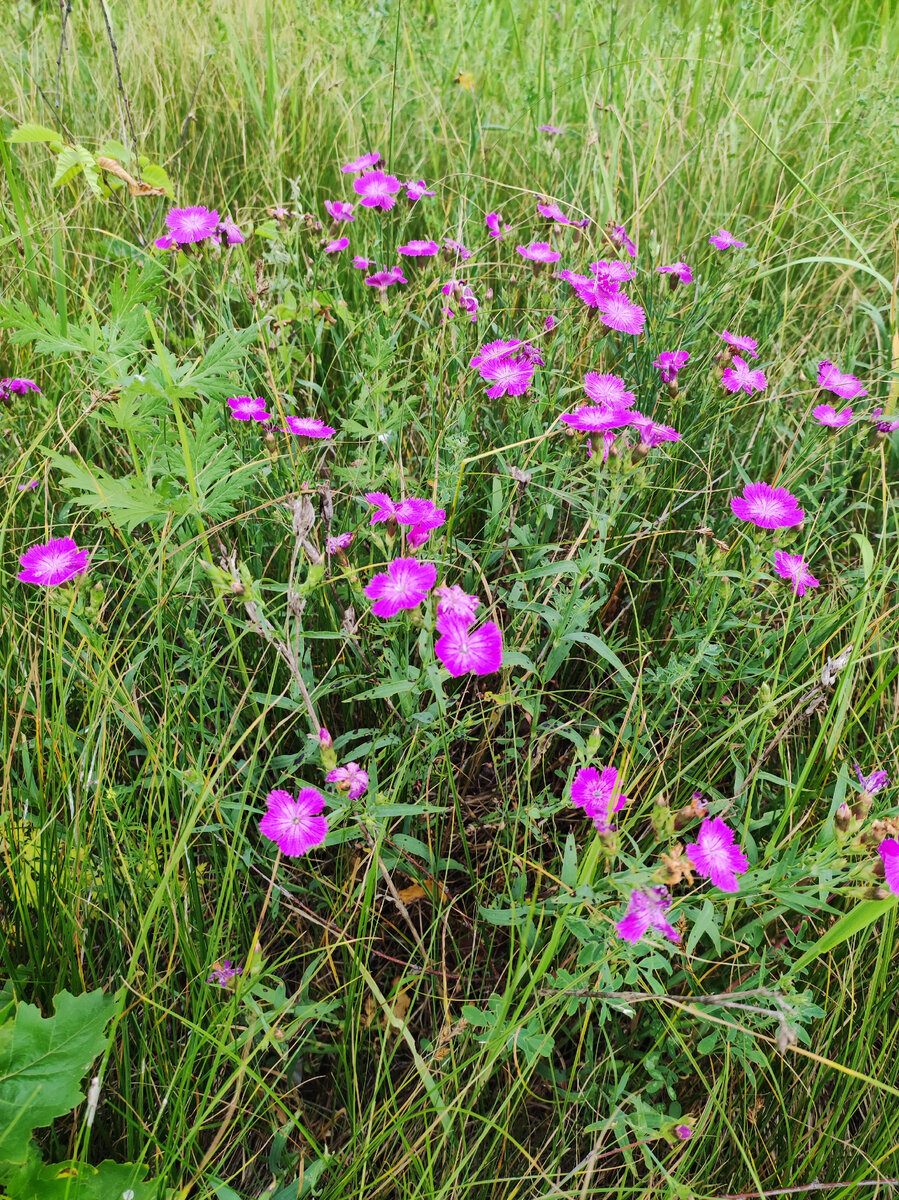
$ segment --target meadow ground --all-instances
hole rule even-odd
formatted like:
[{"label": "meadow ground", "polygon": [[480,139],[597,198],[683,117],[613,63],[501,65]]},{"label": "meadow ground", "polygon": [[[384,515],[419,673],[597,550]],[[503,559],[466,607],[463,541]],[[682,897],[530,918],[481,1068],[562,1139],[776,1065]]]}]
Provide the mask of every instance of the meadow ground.
[{"label": "meadow ground", "polygon": [[883,1196],[899,1185],[899,1014],[895,985],[899,839],[897,760],[899,7],[896,2],[590,3],[267,0],[16,2],[0,24],[0,423],[0,921],[0,1182],[10,1197],[389,1198]]}]

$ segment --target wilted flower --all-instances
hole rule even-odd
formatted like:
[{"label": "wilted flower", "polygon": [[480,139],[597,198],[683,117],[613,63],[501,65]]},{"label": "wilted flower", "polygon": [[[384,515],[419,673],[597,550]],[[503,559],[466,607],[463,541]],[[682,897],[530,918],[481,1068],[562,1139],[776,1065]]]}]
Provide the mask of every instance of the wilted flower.
[{"label": "wilted flower", "polygon": [[218,232],[224,235],[227,244],[231,245],[244,243],[246,239],[237,224],[227,216],[219,223]]},{"label": "wilted flower", "polygon": [[684,284],[689,284],[693,282],[693,277],[691,269],[687,263],[681,261],[668,265],[657,267],[656,269],[658,273],[669,274]]},{"label": "wilted flower", "polygon": [[801,555],[791,555],[779,550],[774,555],[776,573],[785,579],[792,581],[794,593],[799,597],[803,597],[809,587],[814,588],[819,586],[819,581],[813,576]]},{"label": "wilted flower", "polygon": [[441,635],[434,645],[435,655],[453,677],[457,677],[470,672],[480,675],[490,674],[499,670],[502,664],[502,633],[495,623],[489,621],[477,628],[464,616],[452,614],[438,617],[436,626]]},{"label": "wilted flower", "polygon": [[377,573],[365,588],[365,595],[374,601],[372,608],[374,615],[385,618],[392,617],[402,610],[414,608],[425,599],[436,581],[436,568],[433,564],[420,562],[414,558],[397,558],[388,565],[387,572]]},{"label": "wilted flower", "polygon": [[663,382],[671,384],[676,378],[677,374],[686,364],[690,356],[688,351],[664,351],[654,360],[652,365],[660,371]]},{"label": "wilted flower", "polygon": [[899,841],[895,838],[886,838],[878,845],[878,851],[883,862],[887,887],[892,894],[899,896]]},{"label": "wilted flower", "polygon": [[757,341],[747,336],[734,335],[725,330],[722,333],[717,335],[729,345],[735,349],[741,350],[754,358],[758,357],[757,351],[758,345]]},{"label": "wilted flower", "polygon": [[214,983],[222,987],[228,987],[231,980],[236,977],[242,975],[243,967],[233,967],[230,960],[225,959],[220,965],[215,965],[214,969],[206,981],[208,983]]},{"label": "wilted flower", "polygon": [[450,255],[454,255],[463,261],[469,259],[473,256],[472,252],[465,247],[462,243],[454,239],[446,238],[443,243],[444,248]]},{"label": "wilted flower", "polygon": [[361,198],[361,206],[389,210],[395,205],[397,192],[399,192],[401,185],[397,178],[380,170],[373,170],[365,173],[353,182],[353,188]]},{"label": "wilted flower", "polygon": [[340,170],[344,173],[349,173],[363,171],[369,167],[373,166],[379,161],[381,156],[379,152],[372,152],[363,155],[356,159],[344,165]]},{"label": "wilted flower", "polygon": [[609,239],[616,248],[623,249],[632,257],[636,257],[637,253],[637,247],[627,234],[624,226],[610,226]]},{"label": "wilted flower", "polygon": [[687,1140],[691,1137],[693,1132],[690,1126],[685,1124],[678,1124],[674,1126],[674,1133],[679,1139],[683,1141]]},{"label": "wilted flower", "polygon": [[696,842],[686,844],[686,853],[698,874],[710,879],[712,884],[727,892],[736,892],[740,889],[736,876],[748,871],[748,861],[735,841],[735,833],[720,817],[703,820]]},{"label": "wilted flower", "polygon": [[20,564],[23,569],[17,576],[18,581],[28,582],[44,586],[58,586],[87,571],[89,552],[85,550],[79,550],[74,540],[68,536],[30,547],[20,558]]},{"label": "wilted flower", "polygon": [[892,433],[899,430],[899,419],[894,418],[882,419],[883,409],[879,407],[869,414],[869,419],[874,420],[877,424],[877,430],[882,433]]},{"label": "wilted flower", "polygon": [[723,386],[732,393],[742,389],[749,395],[758,390],[764,390],[768,384],[764,372],[759,369],[752,369],[746,361],[738,355],[733,355],[733,366],[726,368],[723,372],[721,381]]},{"label": "wilted flower", "polygon": [[324,841],[328,831],[327,819],[320,815],[326,800],[315,787],[303,787],[295,798],[284,790],[271,790],[266,799],[268,810],[259,823],[260,832],[267,838],[276,843],[280,851],[287,857],[299,857]]},{"label": "wilted flower", "polygon": [[556,327],[556,318],[551,314],[546,317],[544,324],[544,328],[546,332],[550,332]]},{"label": "wilted flower", "polygon": [[270,414],[266,411],[266,401],[260,397],[239,396],[230,398],[226,401],[232,410],[232,417],[238,420],[251,420],[261,422],[270,418]]},{"label": "wilted flower", "polygon": [[660,931],[670,942],[680,943],[680,934],[668,921],[665,914],[670,908],[672,902],[667,890],[663,885],[644,890],[635,889],[631,892],[625,917],[615,924],[619,937],[632,943],[637,943],[650,928]]},{"label": "wilted flower", "polygon": [[417,257],[429,257],[437,254],[440,248],[437,242],[433,240],[412,240],[406,244],[398,247],[397,252],[406,256]]},{"label": "wilted flower", "polygon": [[486,228],[490,236],[502,240],[504,224],[500,213],[488,213],[485,219]]},{"label": "wilted flower", "polygon": [[805,515],[798,505],[796,497],[785,488],[774,487],[764,482],[754,482],[744,486],[742,497],[732,497],[731,507],[734,514],[739,518],[763,528],[774,529],[794,526],[801,523]]},{"label": "wilted flower", "polygon": [[633,304],[624,294],[615,294],[606,297],[598,306],[602,322],[609,327],[630,335],[637,336],[642,332],[645,321],[645,312],[640,306]]},{"label": "wilted flower", "polygon": [[831,405],[818,405],[813,410],[813,415],[817,423],[833,429],[844,428],[853,423],[856,418],[851,408],[845,409],[838,413]]},{"label": "wilted flower", "polygon": [[842,373],[834,364],[827,360],[822,360],[818,365],[817,383],[820,388],[830,391],[845,399],[855,399],[869,395],[855,375]]},{"label": "wilted flower", "polygon": [[538,131],[553,135],[560,135],[564,133],[564,130],[551,124],[544,124],[537,127]]},{"label": "wilted flower", "polygon": [[326,775],[326,781],[336,783],[338,791],[346,793],[350,800],[356,799],[363,795],[369,785],[369,774],[355,762],[351,762],[343,766],[332,769]]},{"label": "wilted flower", "polygon": [[329,537],[326,541],[326,553],[329,557],[342,552],[349,547],[355,536],[353,532],[346,532],[341,534]]},{"label": "wilted flower", "polygon": [[869,776],[865,777],[860,768],[859,764],[855,763],[854,767],[860,783],[865,793],[869,796],[873,796],[885,788],[889,786],[890,781],[887,773],[881,770],[873,771]]},{"label": "wilted flower", "polygon": [[349,238],[344,236],[330,241],[324,247],[324,253],[337,253],[347,248],[349,244]]},{"label": "wilted flower", "polygon": [[722,227],[717,233],[710,236],[709,241],[713,246],[720,250],[731,248],[741,248],[746,247],[747,243],[737,240],[730,232]]},{"label": "wilted flower", "polygon": [[596,829],[601,833],[607,833],[613,829],[612,814],[621,811],[630,800],[620,790],[620,775],[615,767],[605,767],[601,772],[592,767],[578,769],[571,787],[571,801],[575,806],[583,808],[587,817],[593,820]]},{"label": "wilted flower", "polygon": [[422,198],[436,195],[436,192],[432,190],[427,190],[425,180],[419,180],[417,181],[408,181],[404,185],[407,195],[407,199],[413,204]]}]

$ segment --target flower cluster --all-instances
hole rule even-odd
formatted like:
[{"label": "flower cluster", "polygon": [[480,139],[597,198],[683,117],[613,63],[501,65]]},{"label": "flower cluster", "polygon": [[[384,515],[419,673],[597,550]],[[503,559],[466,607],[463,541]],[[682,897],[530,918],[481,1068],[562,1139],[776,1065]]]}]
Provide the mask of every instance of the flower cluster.
[{"label": "flower cluster", "polygon": [[217,210],[200,205],[183,208],[172,208],[165,218],[169,232],[156,239],[155,246],[160,249],[180,248],[205,242],[219,244],[224,240],[228,245],[241,244],[246,240],[236,223],[227,216],[221,218]]}]

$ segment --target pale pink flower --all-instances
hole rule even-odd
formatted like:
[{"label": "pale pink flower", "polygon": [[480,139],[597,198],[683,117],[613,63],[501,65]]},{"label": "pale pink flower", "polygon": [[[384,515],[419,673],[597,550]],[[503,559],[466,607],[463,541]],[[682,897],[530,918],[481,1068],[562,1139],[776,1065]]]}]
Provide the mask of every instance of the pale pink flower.
[{"label": "pale pink flower", "polygon": [[326,781],[335,783],[339,791],[347,794],[349,800],[354,800],[362,796],[368,787],[369,779],[368,773],[355,762],[351,762],[343,766],[330,770],[326,775]]},{"label": "pale pink flower", "polygon": [[365,595],[374,601],[372,608],[374,615],[385,618],[392,617],[402,610],[415,608],[425,599],[436,581],[437,571],[433,564],[420,562],[414,558],[396,558],[388,565],[387,572],[377,573],[365,588]]},{"label": "pale pink flower", "polygon": [[437,242],[433,240],[413,240],[404,245],[397,247],[397,252],[403,255],[413,257],[429,257],[437,254],[440,248]]},{"label": "pale pink flower", "polygon": [[377,207],[388,211],[395,205],[396,195],[399,191],[401,186],[400,182],[394,175],[386,174],[380,170],[372,170],[353,181],[353,188],[360,197],[360,204],[365,207]]},{"label": "pale pink flower", "polygon": [[717,335],[729,345],[735,349],[741,350],[754,358],[758,357],[757,351],[758,345],[757,341],[747,336],[734,335],[725,330]]},{"label": "pale pink flower", "polygon": [[441,635],[434,645],[435,655],[454,678],[470,672],[480,675],[490,674],[499,670],[502,664],[502,633],[495,623],[487,622],[476,629],[466,616],[448,615],[438,618],[437,629]]},{"label": "pale pink flower", "polygon": [[696,843],[686,844],[686,853],[695,869],[701,876],[709,878],[712,884],[724,891],[734,893],[740,890],[737,876],[748,871],[748,861],[739,846],[735,844],[735,833],[721,818],[707,818],[702,821]]},{"label": "pale pink flower", "polygon": [[632,943],[638,942],[649,929],[655,929],[672,942],[680,943],[680,935],[667,919],[665,915],[670,908],[672,902],[664,885],[644,890],[635,889],[631,892],[625,917],[615,924],[619,937]]},{"label": "pale pink flower", "polygon": [[626,390],[623,379],[613,374],[600,374],[592,371],[586,373],[584,381],[584,388],[587,395],[597,406],[612,409],[630,408],[636,401],[635,393]]},{"label": "pale pink flower", "polygon": [[270,414],[266,411],[266,401],[260,397],[239,396],[230,398],[226,401],[232,410],[232,415],[234,419],[245,421],[250,420],[261,422],[270,418]]},{"label": "pale pink flower", "polygon": [[553,249],[549,243],[541,241],[535,241],[526,246],[520,244],[517,248],[518,253],[527,260],[540,263],[549,263],[558,261],[561,257],[561,253]]},{"label": "pale pink flower", "polygon": [[602,833],[610,832],[614,827],[611,815],[622,810],[630,800],[620,789],[620,775],[615,767],[605,767],[601,772],[592,767],[578,769],[571,786],[571,801],[575,806],[583,808],[587,817],[592,819],[597,830]]},{"label": "pale pink flower", "polygon": [[466,620],[470,625],[476,618],[476,611],[480,604],[478,597],[467,594],[459,585],[450,586],[444,585],[435,589],[434,594],[439,597],[437,609],[437,618],[450,617]]},{"label": "pale pink flower", "polygon": [[564,130],[551,124],[544,124],[537,127],[538,131],[546,133],[550,135],[559,135],[564,134]]},{"label": "pale pink flower", "polygon": [[895,838],[886,838],[878,845],[878,852],[883,862],[885,873],[885,880],[889,891],[894,895],[899,896],[899,841]]},{"label": "pale pink flower", "polygon": [[839,429],[844,428],[852,424],[856,418],[851,407],[838,412],[830,405],[818,405],[813,410],[813,415],[817,423],[832,429]]},{"label": "pale pink flower", "polygon": [[598,306],[602,322],[609,327],[629,335],[636,336],[642,332],[645,321],[645,311],[639,306],[634,304],[622,293],[607,296]]},{"label": "pale pink flower", "polygon": [[674,276],[683,284],[691,284],[693,281],[692,271],[686,262],[681,261],[669,265],[661,266],[656,268],[657,272]]},{"label": "pale pink flower", "polygon": [[738,518],[752,523],[761,528],[773,529],[791,527],[802,523],[805,513],[799,506],[796,497],[785,488],[773,487],[763,481],[745,484],[742,496],[731,498],[731,509]]},{"label": "pale pink flower", "polygon": [[767,381],[764,372],[759,369],[753,369],[740,355],[733,355],[733,366],[725,369],[722,375],[722,384],[725,389],[733,393],[741,389],[751,396],[754,391],[764,390],[767,386]]},{"label": "pale pink flower", "polygon": [[717,233],[710,236],[709,241],[713,246],[720,250],[731,248],[741,248],[746,247],[747,243],[737,240],[730,232],[722,227]]},{"label": "pale pink flower", "polygon": [[363,171],[379,162],[381,156],[379,152],[372,152],[363,155],[352,161],[344,165],[340,170],[344,173],[350,173]]},{"label": "pale pink flower", "polygon": [[813,576],[801,555],[791,555],[779,550],[774,555],[776,572],[780,576],[791,581],[795,595],[802,598],[808,589],[820,586],[819,581]]},{"label": "pale pink flower", "polygon": [[267,811],[260,821],[259,829],[264,836],[277,844],[280,851],[287,857],[298,857],[324,842],[328,831],[327,819],[320,815],[325,803],[323,795],[314,787],[303,787],[295,798],[287,792],[279,789],[271,791],[266,798]]},{"label": "pale pink flower", "polygon": [[851,374],[844,374],[832,363],[826,359],[818,363],[818,371],[817,382],[819,387],[834,393],[842,398],[851,400],[869,395],[858,378]]},{"label": "pale pink flower", "polygon": [[347,202],[325,200],[324,205],[325,209],[335,222],[351,222],[356,219],[353,213],[354,205]]}]

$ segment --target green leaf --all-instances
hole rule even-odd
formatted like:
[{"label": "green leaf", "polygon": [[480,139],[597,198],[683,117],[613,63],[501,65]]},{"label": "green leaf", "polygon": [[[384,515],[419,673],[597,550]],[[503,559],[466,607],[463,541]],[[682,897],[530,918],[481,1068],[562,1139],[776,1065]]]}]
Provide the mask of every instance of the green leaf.
[{"label": "green leaf", "polygon": [[586,631],[570,631],[561,638],[561,644],[572,641],[583,644],[594,650],[598,655],[608,663],[630,684],[634,683],[632,674],[605,642],[596,635]]},{"label": "green leaf", "polygon": [[151,186],[163,188],[169,199],[174,199],[174,186],[167,172],[161,165],[151,164],[141,168],[141,181]]},{"label": "green leaf", "polygon": [[54,998],[55,1014],[45,1019],[34,1005],[18,1004],[14,1019],[0,1027],[0,1161],[26,1162],[32,1131],[67,1113],[85,1099],[79,1085],[94,1058],[105,1050],[107,1043],[105,1030],[114,1010],[114,1000],[98,990],[77,996],[64,991]]},{"label": "green leaf", "polygon": [[96,1166],[70,1161],[44,1165],[35,1172],[25,1176],[19,1181],[12,1181],[7,1190],[8,1200],[120,1200],[127,1194],[134,1200],[156,1200],[159,1180],[145,1181],[147,1167],[143,1165],[119,1164],[107,1159]]},{"label": "green leaf", "polygon": [[81,494],[74,497],[74,502],[87,509],[107,511],[117,524],[124,526],[130,533],[138,524],[164,519],[171,511],[183,515],[189,506],[190,496],[168,497],[162,489],[155,491],[131,477],[118,480],[98,468],[87,468],[71,457],[47,449],[43,452],[52,463],[65,473],[64,483]]},{"label": "green leaf", "polygon": [[52,182],[52,187],[60,187],[74,179],[83,168],[84,164],[79,148],[75,147],[65,146],[57,158],[56,169]]},{"label": "green leaf", "polygon": [[578,881],[577,846],[573,833],[569,832],[567,836],[564,850],[563,861],[560,876],[562,883],[571,888],[576,888]]},{"label": "green leaf", "polygon": [[49,143],[54,151],[60,151],[64,144],[62,139],[58,133],[48,127],[33,123],[25,123],[15,128],[8,141],[13,144],[38,143]]},{"label": "green leaf", "polygon": [[898,898],[893,897],[883,900],[870,900],[859,903],[832,926],[807,950],[800,957],[787,974],[794,974],[816,959],[829,952],[876,921],[899,902]]}]

